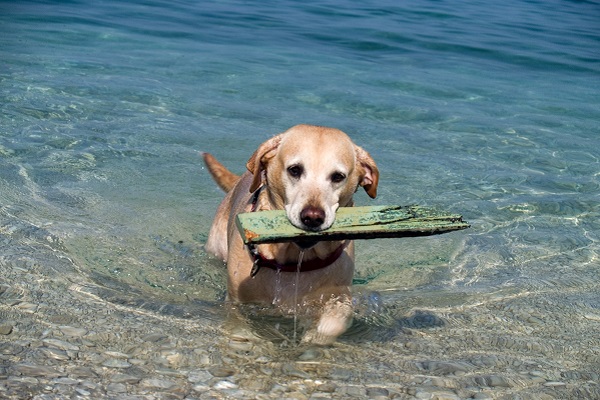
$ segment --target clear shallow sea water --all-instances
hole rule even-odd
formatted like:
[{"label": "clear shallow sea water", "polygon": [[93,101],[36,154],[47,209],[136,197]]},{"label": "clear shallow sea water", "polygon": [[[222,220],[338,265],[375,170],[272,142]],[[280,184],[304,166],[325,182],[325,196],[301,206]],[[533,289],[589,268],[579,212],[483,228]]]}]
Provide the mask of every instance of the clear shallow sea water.
[{"label": "clear shallow sea water", "polygon": [[[73,292],[87,301],[148,315],[148,330],[154,318],[167,317],[193,323],[207,336],[219,340],[225,279],[223,266],[202,251],[210,224],[222,195],[203,168],[199,152],[209,151],[239,173],[248,157],[263,140],[300,122],[339,127],[373,155],[382,173],[378,198],[372,202],[361,192],[356,197],[359,204],[423,204],[459,213],[473,225],[469,230],[436,237],[359,242],[357,253],[357,293],[361,293],[357,327],[340,341],[361,370],[347,380],[406,388],[419,381],[426,386],[485,393],[494,397],[547,395],[562,398],[598,395],[600,360],[600,244],[600,2],[512,0],[496,4],[482,1],[364,2],[334,1],[249,3],[235,0],[209,4],[190,2],[1,2],[0,9],[0,283],[4,288],[0,311],[18,334],[23,311],[34,310],[40,319],[57,313],[50,303],[68,308]],[[484,356],[501,360],[491,364],[479,361]]]}]

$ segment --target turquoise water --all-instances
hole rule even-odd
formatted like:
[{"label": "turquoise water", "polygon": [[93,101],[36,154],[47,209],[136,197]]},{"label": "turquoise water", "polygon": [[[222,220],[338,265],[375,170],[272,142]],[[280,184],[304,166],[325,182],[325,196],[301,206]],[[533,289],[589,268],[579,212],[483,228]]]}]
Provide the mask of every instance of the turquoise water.
[{"label": "turquoise water", "polygon": [[[488,324],[500,312],[493,331],[512,336],[516,325],[538,344],[559,336],[576,350],[549,350],[529,357],[556,370],[594,371],[599,365],[600,300],[598,294],[600,210],[600,3],[581,1],[429,1],[415,2],[373,1],[259,2],[226,1],[213,4],[190,2],[0,2],[0,246],[6,258],[18,253],[43,263],[58,255],[73,262],[68,268],[59,263],[41,274],[79,282],[93,298],[184,318],[219,318],[225,283],[223,266],[202,251],[213,215],[222,196],[204,169],[198,153],[208,150],[238,173],[261,141],[300,122],[339,127],[373,155],[382,173],[378,198],[372,202],[362,193],[357,194],[358,204],[418,204],[436,206],[462,215],[473,225],[469,230],[437,237],[359,242],[357,260],[357,292],[376,292],[385,322],[362,321],[364,326],[384,324],[391,342],[403,342],[402,328],[434,329],[439,338],[481,337],[488,352],[502,356],[523,351],[488,340]],[[538,389],[518,383],[516,391],[573,390],[582,384],[574,378],[565,385]],[[521,326],[523,313],[536,315],[542,326]],[[349,333],[345,342],[361,341],[362,333]],[[463,359],[449,344],[445,357]],[[577,367],[561,364],[562,359],[579,358]],[[572,324],[579,326],[572,333],[556,330]],[[424,312],[431,324],[413,322]],[[361,313],[373,312],[367,300]]]}]

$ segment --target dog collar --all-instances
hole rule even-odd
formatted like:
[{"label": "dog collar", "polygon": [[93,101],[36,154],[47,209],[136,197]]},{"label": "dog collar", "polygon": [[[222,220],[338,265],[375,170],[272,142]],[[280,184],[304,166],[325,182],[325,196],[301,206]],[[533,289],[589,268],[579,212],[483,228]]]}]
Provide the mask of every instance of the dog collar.
[{"label": "dog collar", "polygon": [[291,262],[283,264],[279,263],[273,259],[269,259],[260,254],[255,246],[249,246],[250,253],[254,261],[250,276],[253,277],[259,272],[260,268],[264,267],[278,271],[285,272],[306,272],[313,271],[325,268],[334,263],[342,254],[348,243],[348,241],[344,241],[337,249],[324,259],[316,258],[310,260],[304,261],[298,267],[298,263]]}]

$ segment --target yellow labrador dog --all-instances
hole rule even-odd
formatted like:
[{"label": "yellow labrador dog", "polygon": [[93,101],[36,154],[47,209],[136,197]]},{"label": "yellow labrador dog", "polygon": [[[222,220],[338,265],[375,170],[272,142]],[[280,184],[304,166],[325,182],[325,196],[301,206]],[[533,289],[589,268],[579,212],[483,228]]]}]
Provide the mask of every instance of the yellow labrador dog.
[{"label": "yellow labrador dog", "polygon": [[249,247],[244,245],[234,220],[238,213],[266,210],[283,209],[292,224],[301,229],[311,231],[325,230],[333,224],[338,207],[353,206],[353,195],[359,187],[363,187],[371,198],[376,197],[379,174],[376,164],[368,153],[353,143],[345,133],[337,129],[307,125],[297,125],[261,144],[247,163],[247,171],[240,177],[230,172],[211,155],[206,152],[203,156],[208,169],[217,183],[227,194],[218,209],[205,248],[228,263],[228,300],[234,303],[272,304],[284,310],[295,310],[299,306],[313,314],[315,322],[305,335],[302,341],[318,344],[330,344],[351,325],[353,312],[350,290],[354,269],[354,249],[352,241],[333,241],[263,244]]}]

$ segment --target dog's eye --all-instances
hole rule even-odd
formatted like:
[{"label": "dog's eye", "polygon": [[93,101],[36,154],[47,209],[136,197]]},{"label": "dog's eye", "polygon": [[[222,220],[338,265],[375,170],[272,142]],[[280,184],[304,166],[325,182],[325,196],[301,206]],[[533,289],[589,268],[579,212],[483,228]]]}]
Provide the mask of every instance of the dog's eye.
[{"label": "dog's eye", "polygon": [[288,166],[287,170],[290,176],[294,178],[300,178],[303,172],[303,167],[299,165],[293,165],[289,167]]},{"label": "dog's eye", "polygon": [[331,176],[330,178],[332,182],[337,183],[339,183],[346,179],[346,175],[340,172],[334,172]]}]

